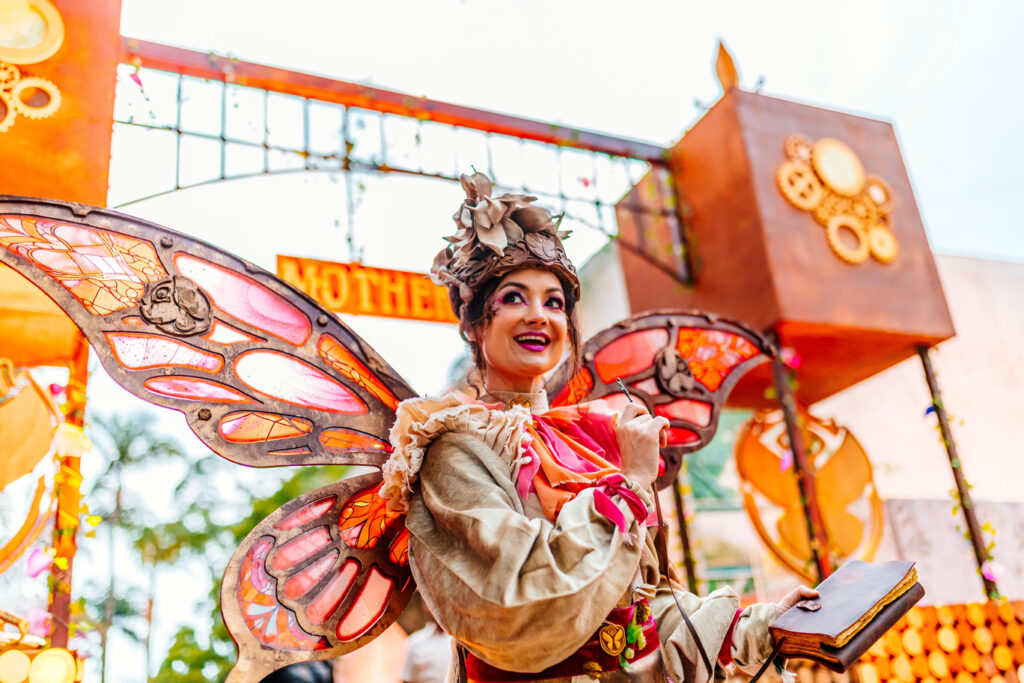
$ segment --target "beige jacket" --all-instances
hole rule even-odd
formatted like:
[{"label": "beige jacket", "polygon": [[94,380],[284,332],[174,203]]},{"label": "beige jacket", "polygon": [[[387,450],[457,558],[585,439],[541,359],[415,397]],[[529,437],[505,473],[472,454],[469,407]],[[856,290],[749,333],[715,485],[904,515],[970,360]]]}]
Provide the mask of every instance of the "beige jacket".
[{"label": "beige jacket", "polygon": [[[708,672],[670,594],[668,581],[659,577],[652,542],[624,502],[618,504],[630,526],[630,535],[624,535],[595,508],[591,491],[583,492],[563,507],[556,522],[528,514],[514,484],[521,446],[518,439],[491,438],[505,417],[519,424],[519,410],[485,412],[484,423],[470,419],[451,402],[416,398],[399,406],[399,423],[418,435],[410,441],[425,447],[413,471],[405,469],[412,572],[422,596],[442,628],[467,649],[494,666],[511,671],[538,672],[567,658],[591,637],[612,609],[631,602],[635,588],[658,589],[650,605],[658,624],[664,662],[673,680],[703,682],[724,671]],[[677,589],[677,596],[690,617],[710,658],[715,659],[740,604],[737,595],[727,587],[702,598]],[[758,604],[743,610],[734,632],[732,654],[738,667],[753,674],[771,650],[767,627],[776,614],[774,604]],[[434,420],[432,428],[424,430],[422,420],[410,419],[410,410],[422,418],[422,408],[440,406],[462,418]],[[651,508],[650,494],[631,483],[631,488]]]}]

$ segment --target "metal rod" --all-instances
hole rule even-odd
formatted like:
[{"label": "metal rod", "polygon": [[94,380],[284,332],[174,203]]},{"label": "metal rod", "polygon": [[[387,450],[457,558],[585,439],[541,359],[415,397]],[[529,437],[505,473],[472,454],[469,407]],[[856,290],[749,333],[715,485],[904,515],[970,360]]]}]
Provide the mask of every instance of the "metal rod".
[{"label": "metal rod", "polygon": [[684,567],[685,568],[688,588],[693,594],[698,595],[698,584],[692,548],[689,536],[684,504],[681,492],[681,482],[677,480],[673,484],[672,488],[678,521],[678,525],[682,543]]},{"label": "metal rod", "polygon": [[234,59],[123,36],[120,59],[124,63],[241,85],[280,92],[323,101],[495,133],[644,160],[653,164],[665,165],[667,150],[660,146],[585,130],[412,96],[408,94]]},{"label": "metal rod", "polygon": [[967,524],[968,534],[983,583],[986,596],[991,599],[997,599],[1000,593],[995,582],[984,575],[983,566],[988,557],[983,538],[969,493],[969,488],[963,473],[962,468],[932,364],[928,347],[918,346],[917,351],[922,363],[934,410],[938,418],[942,438],[950,463],[962,510]]},{"label": "metal rod", "polygon": [[786,425],[790,447],[793,457],[794,467],[807,527],[813,561],[820,581],[828,577],[833,571],[828,553],[828,541],[816,495],[813,468],[807,458],[807,453],[802,434],[797,421],[797,412],[794,395],[789,383],[789,371],[779,358],[772,359],[772,370],[775,387]]}]

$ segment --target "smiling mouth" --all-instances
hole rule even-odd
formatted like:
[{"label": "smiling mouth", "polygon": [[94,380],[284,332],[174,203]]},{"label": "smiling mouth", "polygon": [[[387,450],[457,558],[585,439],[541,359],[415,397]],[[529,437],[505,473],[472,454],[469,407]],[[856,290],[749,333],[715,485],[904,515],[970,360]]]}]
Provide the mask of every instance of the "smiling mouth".
[{"label": "smiling mouth", "polygon": [[551,343],[549,338],[543,334],[529,333],[531,334],[524,334],[514,337],[514,341],[527,351],[538,352],[545,350],[547,346]]}]

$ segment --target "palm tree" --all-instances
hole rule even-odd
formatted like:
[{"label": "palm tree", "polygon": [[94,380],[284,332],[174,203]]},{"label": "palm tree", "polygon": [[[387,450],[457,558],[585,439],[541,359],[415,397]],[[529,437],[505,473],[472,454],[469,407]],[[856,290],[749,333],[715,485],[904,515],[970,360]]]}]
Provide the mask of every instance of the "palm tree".
[{"label": "palm tree", "polygon": [[[107,465],[89,494],[91,498],[107,498],[111,507],[105,516],[108,535],[109,584],[102,602],[102,616],[98,621],[101,649],[101,683],[106,683],[107,663],[107,640],[110,629],[116,627],[134,640],[142,640],[143,636],[128,623],[143,617],[141,607],[125,598],[129,593],[123,585],[118,590],[116,555],[117,537],[125,537],[140,554],[149,574],[146,612],[151,615],[157,563],[173,559],[173,548],[162,547],[149,530],[150,516],[143,501],[127,500],[123,475],[153,463],[165,463],[184,459],[185,455],[179,442],[155,431],[153,418],[143,412],[93,415],[92,421],[94,450],[105,457]],[[143,619],[146,624],[145,640],[147,667],[146,676],[149,681],[149,635],[151,621],[148,615]]]}]

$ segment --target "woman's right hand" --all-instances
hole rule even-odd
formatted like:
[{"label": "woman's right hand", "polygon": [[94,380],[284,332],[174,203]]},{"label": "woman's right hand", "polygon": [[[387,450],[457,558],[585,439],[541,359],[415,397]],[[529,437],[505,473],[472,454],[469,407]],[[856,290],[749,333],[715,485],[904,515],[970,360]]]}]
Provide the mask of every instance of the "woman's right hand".
[{"label": "woman's right hand", "polygon": [[624,476],[645,489],[649,489],[657,476],[659,457],[659,446],[664,443],[665,430],[669,427],[669,421],[663,417],[651,417],[643,405],[636,403],[627,403],[621,411],[616,427],[616,435],[621,456],[620,468]]}]

